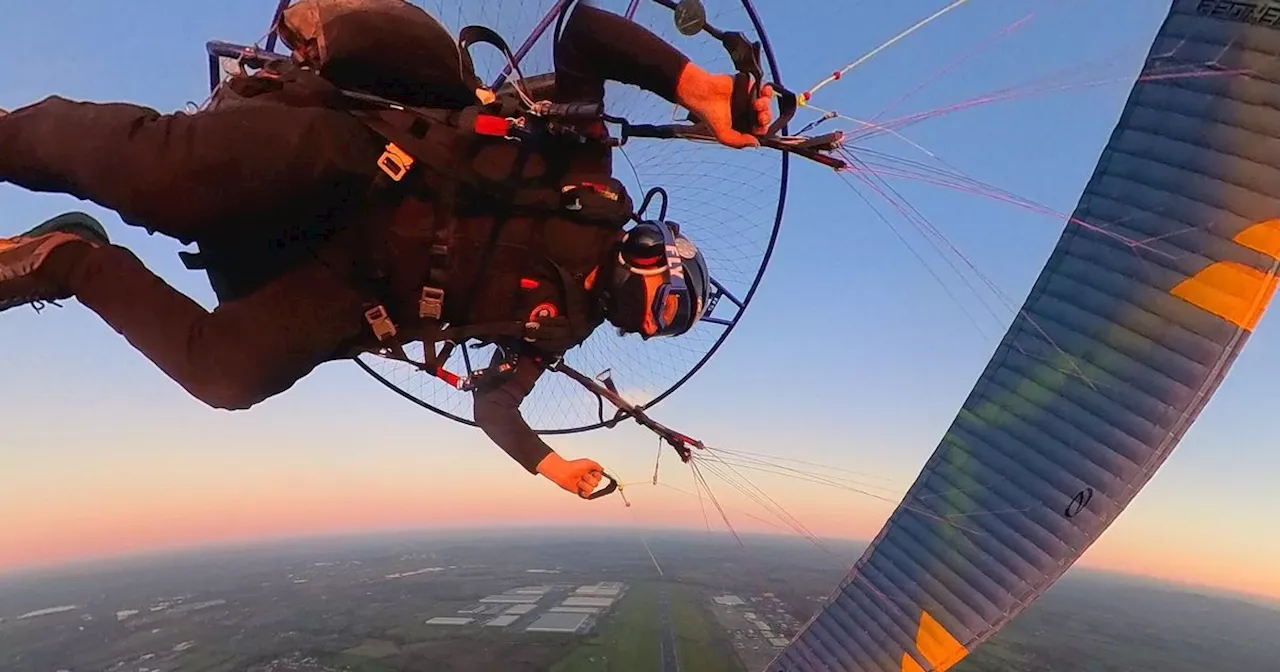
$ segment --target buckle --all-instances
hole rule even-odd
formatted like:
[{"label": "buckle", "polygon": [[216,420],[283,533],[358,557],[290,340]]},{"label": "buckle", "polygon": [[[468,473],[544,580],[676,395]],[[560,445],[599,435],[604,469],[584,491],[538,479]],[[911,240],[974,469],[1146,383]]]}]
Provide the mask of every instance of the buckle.
[{"label": "buckle", "polygon": [[444,298],[444,290],[434,287],[424,286],[422,289],[419,302],[419,317],[423,319],[427,319],[440,320],[442,313]]},{"label": "buckle", "polygon": [[368,322],[379,342],[384,342],[396,335],[397,331],[396,327],[390,318],[383,305],[378,305],[366,311],[364,315],[367,322]]},{"label": "buckle", "polygon": [[379,168],[394,181],[400,182],[414,163],[413,157],[393,143],[388,143],[383,153],[377,161]]}]

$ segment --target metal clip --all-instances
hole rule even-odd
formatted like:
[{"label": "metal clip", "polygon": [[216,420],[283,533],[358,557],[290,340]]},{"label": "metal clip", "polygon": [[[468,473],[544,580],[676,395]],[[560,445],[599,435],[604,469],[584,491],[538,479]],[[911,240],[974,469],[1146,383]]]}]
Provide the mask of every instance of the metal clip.
[{"label": "metal clip", "polygon": [[397,331],[396,327],[389,317],[383,305],[379,305],[370,309],[365,312],[365,319],[370,325],[379,342],[383,342],[396,335]]},{"label": "metal clip", "polygon": [[378,160],[378,167],[394,181],[400,182],[414,163],[413,157],[393,143],[388,143],[383,153]]},{"label": "metal clip", "polygon": [[441,318],[443,310],[444,294],[443,290],[435,287],[423,286],[419,303],[419,317],[423,319],[432,319],[437,320]]},{"label": "metal clip", "polygon": [[[584,209],[580,199],[576,194],[582,185],[571,184],[561,186],[561,200],[565,209],[569,211],[579,211]],[[572,198],[572,202],[568,201]]]}]

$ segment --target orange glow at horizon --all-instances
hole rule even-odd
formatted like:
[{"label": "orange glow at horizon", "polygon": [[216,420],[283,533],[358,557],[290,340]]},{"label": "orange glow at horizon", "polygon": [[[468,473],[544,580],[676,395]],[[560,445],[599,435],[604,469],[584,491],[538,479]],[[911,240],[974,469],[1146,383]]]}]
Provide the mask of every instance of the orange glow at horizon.
[{"label": "orange glow at horizon", "polygon": [[[632,508],[626,508],[618,496],[585,503],[534,476],[505,480],[500,488],[475,492],[445,470],[426,480],[416,476],[331,473],[315,469],[297,474],[284,486],[262,473],[238,476],[233,483],[208,476],[140,489],[139,476],[114,482],[86,480],[35,507],[0,506],[0,571],[60,564],[67,562],[213,544],[263,541],[279,538],[388,530],[579,526],[592,531],[606,525],[618,529],[709,529],[720,534],[728,531],[723,518],[704,493],[702,501],[682,483],[657,488],[647,483],[623,488]],[[801,490],[764,487],[815,535],[833,538],[870,538],[892,507],[882,503],[872,515],[850,515],[849,510],[833,509],[821,497],[805,497]],[[789,534],[798,538],[797,533],[762,509],[731,495],[726,485],[715,492],[735,532]],[[839,558],[850,564],[856,557]]]},{"label": "orange glow at horizon", "polygon": [[[91,470],[71,479],[57,498],[39,498],[40,484],[13,483],[0,512],[0,572],[84,560],[214,544],[266,541],[277,538],[399,530],[580,526],[588,536],[602,527],[728,531],[716,506],[673,472],[662,480],[668,487],[637,484],[623,490],[633,506],[626,509],[618,496],[586,503],[533,476],[502,479],[501,487],[471,488],[465,476],[474,469],[465,463],[438,463],[429,478],[422,471],[313,465],[284,472],[272,469],[234,475],[189,472],[181,478],[151,479],[148,472],[132,471],[107,480]],[[1103,538],[1078,565],[1280,599],[1280,579],[1260,561],[1244,573],[1245,561],[1225,567],[1212,550],[1171,553],[1157,532]],[[866,541],[873,537],[897,502],[762,477],[754,482],[814,535],[827,538]],[[800,540],[798,532],[722,483],[715,493],[736,532],[784,534]],[[858,558],[845,553],[834,559],[849,566]],[[40,501],[37,508],[14,505]]]}]

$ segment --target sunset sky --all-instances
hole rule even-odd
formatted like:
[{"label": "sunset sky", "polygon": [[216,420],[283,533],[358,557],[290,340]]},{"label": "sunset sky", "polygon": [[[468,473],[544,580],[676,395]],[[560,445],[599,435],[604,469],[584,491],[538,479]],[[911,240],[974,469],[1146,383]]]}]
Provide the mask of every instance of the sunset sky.
[{"label": "sunset sky", "polygon": [[[364,530],[547,525],[626,528],[706,526],[690,475],[664,455],[661,486],[651,486],[655,441],[634,425],[550,441],[566,457],[592,456],[628,483],[629,509],[617,497],[585,503],[521,469],[481,434],[396,399],[352,364],[327,364],[287,393],[244,412],[212,411],[187,395],[91,313],[74,303],[38,314],[24,307],[0,315],[0,570],[187,545]],[[974,326],[966,315],[983,313],[972,292],[959,305],[853,192],[827,171],[799,165],[775,262],[746,318],[714,362],[654,414],[721,447],[825,465],[806,469],[858,481],[861,493],[765,474],[750,474],[753,481],[816,534],[859,539],[872,537],[944,433],[1011,318],[1009,311]],[[1065,69],[1094,70],[1105,85],[966,110],[911,129],[910,139],[968,174],[1063,213],[1072,210],[1115,120],[1169,0],[1041,0],[1022,3],[970,3],[862,66],[829,90],[829,105],[851,115],[872,112],[921,81],[899,82],[894,64],[915,57],[942,66],[1029,14],[1033,17],[986,54],[938,81],[904,111],[927,109]],[[1080,564],[1280,598],[1280,538],[1270,533],[1280,512],[1273,375],[1280,370],[1280,326],[1267,316],[1213,401],[1154,480],[1087,554]],[[137,102],[170,112],[207,95],[205,40],[253,41],[263,33],[273,0],[188,3],[134,0],[125,13],[114,3],[46,0],[8,6],[0,31],[0,107],[14,108],[53,93],[80,99]],[[915,187],[910,200],[1017,306],[1061,232],[1062,220],[967,194]],[[944,3],[806,2],[814,11],[789,11],[771,0],[758,4],[792,86],[815,82]],[[208,307],[215,303],[204,277],[181,267],[174,242],[150,237],[92,204],[0,185],[0,235],[15,233],[70,208],[100,215],[116,242],[133,248],[155,271]],[[722,483],[716,488],[737,530],[771,531],[778,521]]]}]

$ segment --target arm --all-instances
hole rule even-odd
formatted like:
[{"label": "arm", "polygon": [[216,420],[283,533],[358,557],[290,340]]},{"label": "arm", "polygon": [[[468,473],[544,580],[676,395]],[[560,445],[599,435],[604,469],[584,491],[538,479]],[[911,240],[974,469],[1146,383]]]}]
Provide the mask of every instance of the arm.
[{"label": "arm", "polygon": [[[758,146],[759,142],[753,135],[741,133],[733,128],[731,107],[734,79],[731,75],[707,73],[677,49],[640,25],[621,16],[604,11],[579,2],[567,20],[554,52],[557,97],[560,102],[603,101],[606,80],[611,80],[640,87],[688,109],[704,120],[721,143],[736,148]],[[758,124],[752,133],[763,134],[771,123],[770,103],[773,95],[771,87],[765,86],[754,103]]]},{"label": "arm", "polygon": [[533,389],[542,372],[541,368],[522,359],[518,363],[510,378],[499,387],[486,390],[477,390],[474,394],[473,416],[476,422],[489,438],[531,474],[538,473],[537,467],[546,457],[554,452],[527,424],[519,412],[519,407],[523,400]]},{"label": "arm", "polygon": [[611,80],[639,87],[676,103],[676,85],[681,74],[690,63],[690,59],[675,48],[639,24],[620,16],[579,2],[565,22],[561,36],[555,47],[557,94],[564,100],[603,100],[605,81]]},{"label": "arm", "polygon": [[588,497],[596,488],[603,476],[603,467],[589,459],[566,460],[544,443],[540,438],[524,421],[518,410],[522,400],[533,388],[543,369],[525,359],[518,362],[512,377],[496,389],[475,392],[473,415],[477,423],[488,436],[531,474],[539,474],[566,490],[584,498]]}]

